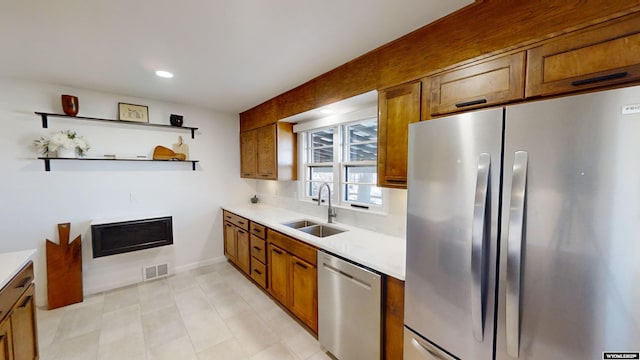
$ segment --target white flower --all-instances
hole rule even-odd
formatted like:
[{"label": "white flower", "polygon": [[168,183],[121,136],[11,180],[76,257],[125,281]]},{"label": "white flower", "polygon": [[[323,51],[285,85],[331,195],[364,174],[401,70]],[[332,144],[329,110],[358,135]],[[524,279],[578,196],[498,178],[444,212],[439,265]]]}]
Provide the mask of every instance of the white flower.
[{"label": "white flower", "polygon": [[83,156],[90,147],[83,139],[74,132],[67,130],[53,134],[49,139],[41,138],[33,142],[35,144],[43,155],[48,156],[60,148],[70,149],[74,149],[79,155]]}]

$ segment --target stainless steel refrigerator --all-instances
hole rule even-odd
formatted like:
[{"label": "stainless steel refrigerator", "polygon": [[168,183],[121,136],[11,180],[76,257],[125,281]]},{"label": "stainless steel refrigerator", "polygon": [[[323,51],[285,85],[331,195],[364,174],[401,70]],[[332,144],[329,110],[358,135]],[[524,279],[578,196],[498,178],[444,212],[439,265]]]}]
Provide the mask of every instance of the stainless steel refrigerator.
[{"label": "stainless steel refrigerator", "polygon": [[604,359],[611,352],[640,351],[640,86],[619,89],[472,112],[409,125],[409,142],[407,254],[405,309],[405,359],[493,359],[562,360]]}]

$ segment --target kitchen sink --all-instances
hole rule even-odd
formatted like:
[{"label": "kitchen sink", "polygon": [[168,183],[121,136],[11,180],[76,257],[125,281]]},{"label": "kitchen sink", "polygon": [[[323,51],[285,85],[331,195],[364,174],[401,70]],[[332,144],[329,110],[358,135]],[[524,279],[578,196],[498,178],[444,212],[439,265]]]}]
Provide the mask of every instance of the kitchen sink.
[{"label": "kitchen sink", "polygon": [[283,225],[296,229],[298,229],[306,227],[318,225],[317,223],[307,220],[299,220],[301,221],[296,221],[287,223],[283,223]]},{"label": "kitchen sink", "polygon": [[344,230],[321,224],[305,219],[305,220],[294,221],[282,224],[289,227],[306,233],[321,238],[341,233],[347,230]]},{"label": "kitchen sink", "polygon": [[311,226],[305,227],[297,229],[314,236],[323,238],[329,236],[341,233],[346,231],[325,225],[315,225]]}]

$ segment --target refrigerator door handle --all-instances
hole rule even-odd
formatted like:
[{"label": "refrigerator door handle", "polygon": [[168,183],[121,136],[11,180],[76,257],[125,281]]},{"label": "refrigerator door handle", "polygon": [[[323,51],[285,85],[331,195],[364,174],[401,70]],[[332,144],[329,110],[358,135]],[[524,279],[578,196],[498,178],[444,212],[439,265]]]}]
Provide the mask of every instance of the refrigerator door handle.
[{"label": "refrigerator door handle", "polygon": [[516,151],[513,166],[510,209],[509,214],[506,271],[506,337],[507,353],[511,356],[516,358],[519,356],[520,326],[521,263],[522,249],[524,234],[524,219],[526,192],[528,153],[524,151]]},{"label": "refrigerator door handle", "polygon": [[487,205],[489,202],[489,179],[491,164],[491,156],[487,153],[483,153],[479,155],[472,227],[471,266],[471,277],[472,281],[471,292],[471,303],[472,327],[474,338],[481,343],[483,340],[484,321],[483,317],[484,311],[484,303],[486,288],[486,260],[485,256],[486,252],[486,223]]},{"label": "refrigerator door handle", "polygon": [[412,337],[410,342],[413,347],[423,356],[427,359],[432,360],[453,360],[455,359],[449,356],[430,344],[423,340]]}]

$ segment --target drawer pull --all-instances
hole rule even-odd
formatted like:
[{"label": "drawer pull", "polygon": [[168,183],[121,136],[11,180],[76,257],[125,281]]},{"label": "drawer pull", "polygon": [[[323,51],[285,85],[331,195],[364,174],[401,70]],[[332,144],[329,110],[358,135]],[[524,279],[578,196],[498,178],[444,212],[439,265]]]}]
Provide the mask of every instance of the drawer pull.
[{"label": "drawer pull", "polygon": [[32,279],[32,277],[28,277],[24,279],[16,288],[24,288],[31,283]]},{"label": "drawer pull", "polygon": [[31,302],[32,298],[31,294],[30,296],[28,296],[25,300],[25,301],[18,307],[22,309],[24,308]]},{"label": "drawer pull", "polygon": [[273,253],[274,252],[279,255],[282,255],[283,253],[283,252],[277,249],[273,249]]},{"label": "drawer pull", "polygon": [[267,174],[260,174],[261,177],[268,177],[273,175]]},{"label": "drawer pull", "polygon": [[262,272],[258,271],[260,270],[254,269],[254,272],[258,274],[258,275],[262,275]]},{"label": "drawer pull", "polygon": [[263,231],[261,230],[260,230],[256,228],[255,227],[252,231],[257,234],[259,234]]},{"label": "drawer pull", "polygon": [[250,176],[253,174],[249,173],[243,173],[243,176]]},{"label": "drawer pull", "polygon": [[238,233],[245,234],[246,232],[242,230],[238,229]]},{"label": "drawer pull", "polygon": [[263,249],[257,246],[253,246],[253,250],[254,249],[258,251],[261,251]]},{"label": "drawer pull", "polygon": [[242,225],[246,224],[242,221],[238,221],[238,224]]},{"label": "drawer pull", "polygon": [[295,260],[295,264],[298,266],[303,268],[304,269],[309,269],[307,268],[309,267],[304,264],[300,262],[296,261]]},{"label": "drawer pull", "polygon": [[602,76],[579,80],[573,82],[570,84],[574,86],[578,86],[600,82],[610,80],[612,80],[625,77],[628,75],[628,72],[622,72],[618,73]]},{"label": "drawer pull", "polygon": [[487,100],[485,99],[477,99],[479,100],[475,100],[466,102],[457,103],[454,105],[458,108],[460,108],[475,105],[483,104],[487,103]]},{"label": "drawer pull", "polygon": [[394,183],[406,183],[406,180],[400,179],[386,179],[387,182]]}]

